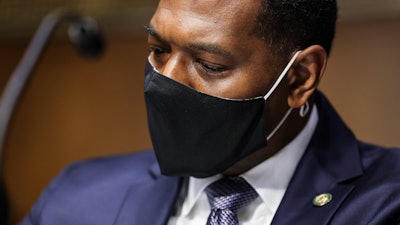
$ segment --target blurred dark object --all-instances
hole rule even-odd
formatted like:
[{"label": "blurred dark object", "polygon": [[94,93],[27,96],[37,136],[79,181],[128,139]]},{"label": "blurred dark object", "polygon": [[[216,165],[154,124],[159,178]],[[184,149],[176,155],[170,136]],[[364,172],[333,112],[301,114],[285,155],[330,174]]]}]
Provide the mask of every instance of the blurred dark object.
[{"label": "blurred dark object", "polygon": [[12,116],[13,112],[21,93],[25,87],[31,73],[35,67],[54,29],[61,22],[67,22],[71,23],[69,30],[70,39],[80,53],[86,57],[95,58],[99,57],[104,51],[105,44],[103,38],[100,33],[100,29],[95,20],[89,17],[85,17],[73,11],[65,9],[58,9],[47,15],[42,21],[27,49],[21,60],[14,71],[5,87],[0,103],[0,225],[7,224],[8,211],[7,204],[7,198],[3,176],[3,154],[8,125]]},{"label": "blurred dark object", "polygon": [[0,179],[0,225],[7,225],[8,217],[9,210],[7,205],[8,203],[8,199],[7,199],[5,187],[3,179]]},{"label": "blurred dark object", "polygon": [[89,17],[83,17],[78,23],[74,23],[70,26],[68,31],[69,37],[71,41],[75,46],[81,55],[91,58],[98,58],[103,52],[105,48],[105,43],[103,37],[100,33],[99,27],[96,21]]}]

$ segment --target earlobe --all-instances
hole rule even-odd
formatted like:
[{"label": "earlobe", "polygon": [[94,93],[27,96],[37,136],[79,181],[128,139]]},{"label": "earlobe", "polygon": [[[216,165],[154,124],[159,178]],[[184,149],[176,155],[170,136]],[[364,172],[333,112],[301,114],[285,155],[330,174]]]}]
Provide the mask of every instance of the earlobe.
[{"label": "earlobe", "polygon": [[288,103],[290,107],[294,108],[298,108],[305,104],[312,95],[316,89],[321,78],[325,70],[327,62],[327,55],[325,51],[322,46],[318,45],[313,45],[303,50],[301,53],[300,53],[292,67],[289,71],[287,75],[289,79],[290,87],[290,93],[288,97]]}]

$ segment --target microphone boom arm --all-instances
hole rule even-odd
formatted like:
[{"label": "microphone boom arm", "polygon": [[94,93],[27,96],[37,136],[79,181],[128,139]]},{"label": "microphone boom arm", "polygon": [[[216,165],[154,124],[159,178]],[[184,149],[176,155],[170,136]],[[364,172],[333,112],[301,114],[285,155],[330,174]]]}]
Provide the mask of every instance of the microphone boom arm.
[{"label": "microphone boom arm", "polygon": [[[4,89],[0,104],[0,171],[1,172],[3,168],[2,165],[3,149],[5,148],[5,142],[7,130],[10,120],[21,93],[26,84],[29,77],[32,71],[35,67],[53,31],[58,24],[63,21],[70,22],[74,27],[70,27],[70,31],[70,35],[76,35],[77,31],[71,29],[72,28],[77,29],[85,35],[90,35],[91,41],[83,40],[83,47],[89,47],[86,45],[94,45],[88,42],[95,41],[95,46],[90,46],[89,53],[85,54],[89,56],[96,56],[102,53],[102,49],[92,49],[95,47],[102,48],[103,46],[102,40],[98,33],[97,23],[92,19],[88,17],[84,17],[74,11],[65,9],[58,9],[48,14],[42,21],[39,27],[35,33],[29,45],[17,67],[11,75],[7,84]],[[77,42],[82,42],[82,38],[76,37],[70,37],[75,44],[82,45],[82,43],[76,43]],[[84,52],[84,50],[79,49]],[[1,178],[2,174],[0,173]]]}]

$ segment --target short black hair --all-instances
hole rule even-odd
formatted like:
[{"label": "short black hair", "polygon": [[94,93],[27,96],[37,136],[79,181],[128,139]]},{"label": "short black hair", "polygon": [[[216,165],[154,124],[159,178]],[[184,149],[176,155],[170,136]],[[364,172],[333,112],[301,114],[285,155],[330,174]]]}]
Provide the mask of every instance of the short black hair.
[{"label": "short black hair", "polygon": [[289,56],[294,50],[307,48],[312,45],[321,45],[329,55],[334,37],[337,17],[337,7],[336,0],[261,0],[261,7],[256,22],[256,31],[267,43],[273,53],[283,56]]}]

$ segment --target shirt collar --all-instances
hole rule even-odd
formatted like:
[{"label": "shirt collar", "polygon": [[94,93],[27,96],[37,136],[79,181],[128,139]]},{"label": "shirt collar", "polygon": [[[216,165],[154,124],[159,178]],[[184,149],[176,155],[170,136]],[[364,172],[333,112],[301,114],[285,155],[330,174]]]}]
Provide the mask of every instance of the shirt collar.
[{"label": "shirt collar", "polygon": [[[318,122],[318,115],[317,108],[314,104],[310,118],[303,130],[287,145],[277,153],[263,162],[241,175],[257,192],[262,200],[271,211],[275,212],[279,206],[291,178],[310,140]],[[199,178],[191,177],[189,178],[187,195],[182,207],[181,215],[188,215],[206,187],[213,182],[221,178],[223,176],[219,174],[214,176],[205,178]]]}]

